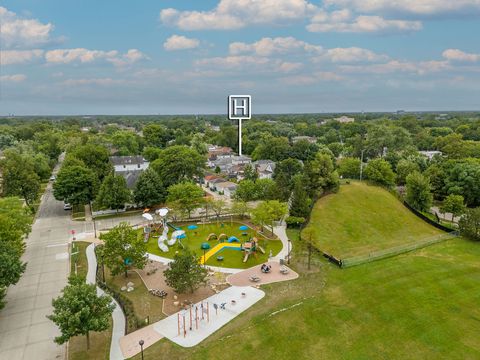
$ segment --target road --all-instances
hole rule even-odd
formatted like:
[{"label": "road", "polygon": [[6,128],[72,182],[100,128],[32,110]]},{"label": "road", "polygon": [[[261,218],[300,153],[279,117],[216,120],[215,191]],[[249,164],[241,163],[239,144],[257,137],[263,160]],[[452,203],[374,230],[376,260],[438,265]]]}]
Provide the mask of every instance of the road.
[{"label": "road", "polygon": [[22,260],[27,261],[27,268],[17,285],[9,287],[6,298],[7,303],[4,309],[0,311],[0,360],[35,359],[41,360],[60,359],[65,359],[65,346],[56,345],[53,340],[59,333],[57,327],[45,316],[52,313],[51,300],[59,295],[62,288],[66,285],[69,272],[69,264],[68,243],[71,237],[69,230],[84,231],[85,224],[74,224],[69,217],[69,212],[63,210],[63,203],[54,199],[50,183],[41,201],[37,217],[32,227],[32,231],[26,240],[26,250]]}]

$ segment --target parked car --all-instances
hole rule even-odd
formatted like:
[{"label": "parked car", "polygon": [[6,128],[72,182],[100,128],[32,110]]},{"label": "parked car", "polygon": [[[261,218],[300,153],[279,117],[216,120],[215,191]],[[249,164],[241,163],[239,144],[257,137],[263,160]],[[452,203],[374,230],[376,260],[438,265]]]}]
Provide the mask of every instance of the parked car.
[{"label": "parked car", "polygon": [[64,210],[70,210],[72,209],[72,205],[68,203],[64,203],[64,207],[63,205]]},{"label": "parked car", "polygon": [[57,178],[53,175],[52,175],[49,180],[51,181],[55,181],[56,179]]}]

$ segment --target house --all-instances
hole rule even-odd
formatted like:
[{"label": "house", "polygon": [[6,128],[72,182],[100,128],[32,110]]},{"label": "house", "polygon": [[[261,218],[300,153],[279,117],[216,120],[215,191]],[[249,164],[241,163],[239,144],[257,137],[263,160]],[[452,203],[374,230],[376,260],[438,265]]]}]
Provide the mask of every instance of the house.
[{"label": "house", "polygon": [[237,156],[233,155],[228,157],[222,157],[208,163],[210,168],[219,168],[221,172],[229,176],[236,177],[243,173],[243,169],[247,164],[251,164],[251,158],[247,156]]},{"label": "house", "polygon": [[111,156],[110,159],[114,167],[115,174],[120,175],[125,178],[127,185],[128,189],[133,189],[141,173],[149,167],[149,162],[144,159],[143,156]]},{"label": "house", "polygon": [[207,164],[208,167],[215,167],[214,162],[219,159],[229,158],[234,156],[233,150],[229,147],[220,147],[216,145],[208,145],[208,149]]},{"label": "house", "polygon": [[419,153],[425,156],[430,160],[432,160],[433,157],[437,155],[440,156],[443,154],[441,151],[431,150],[429,151],[419,151]]},{"label": "house", "polygon": [[149,162],[145,160],[143,156],[140,155],[136,156],[110,156],[110,160],[114,166],[115,172],[120,171],[125,171],[144,170],[148,168]]},{"label": "house", "polygon": [[274,161],[268,160],[259,160],[254,162],[253,161],[252,165],[256,171],[259,179],[272,179],[276,165]]},{"label": "house", "polygon": [[355,119],[350,117],[344,116],[340,116],[342,117],[335,118],[334,120],[341,123],[350,123],[355,121]]},{"label": "house", "polygon": [[292,143],[294,143],[294,144],[300,141],[308,141],[310,143],[315,144],[317,142],[317,138],[316,137],[306,136],[296,136],[292,138]]},{"label": "house", "polygon": [[225,196],[232,197],[234,194],[236,190],[237,186],[235,183],[228,181],[223,181],[225,182],[220,182],[215,184],[215,190],[219,192],[219,193],[223,193]]},{"label": "house", "polygon": [[207,175],[203,178],[203,182],[206,187],[211,187],[211,185],[210,185],[214,180],[221,179],[221,177],[217,175]]}]

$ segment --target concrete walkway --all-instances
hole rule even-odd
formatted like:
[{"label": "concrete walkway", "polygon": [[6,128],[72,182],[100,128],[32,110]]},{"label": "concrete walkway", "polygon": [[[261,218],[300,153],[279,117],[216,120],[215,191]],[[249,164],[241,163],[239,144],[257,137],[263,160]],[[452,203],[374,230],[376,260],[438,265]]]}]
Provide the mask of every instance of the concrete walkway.
[{"label": "concrete walkway", "polygon": [[283,244],[282,250],[275,256],[270,260],[286,260],[288,256],[288,251],[292,252],[292,243],[290,242],[286,233],[286,225],[278,225],[280,226],[275,226],[273,229],[274,234],[282,241],[282,246]]},{"label": "concrete walkway", "polygon": [[[112,338],[111,342],[110,351],[110,360],[123,360],[124,358],[123,354],[120,347],[120,340],[125,334],[125,317],[121,308],[119,304],[112,297],[112,302],[116,305],[114,310],[112,314],[113,322]],[[91,244],[86,248],[86,252],[88,263],[87,283],[96,284],[96,268],[97,264],[96,257],[94,252],[95,244]],[[106,294],[103,290],[97,287],[97,294],[100,295]]]},{"label": "concrete walkway", "polygon": [[[234,274],[246,270],[244,269],[228,268],[211,266],[207,266],[207,269],[218,272],[229,274]],[[173,259],[168,258],[159,256],[151,253],[148,253],[148,258],[151,260],[159,262],[163,264],[167,265],[171,262],[173,262]]]}]

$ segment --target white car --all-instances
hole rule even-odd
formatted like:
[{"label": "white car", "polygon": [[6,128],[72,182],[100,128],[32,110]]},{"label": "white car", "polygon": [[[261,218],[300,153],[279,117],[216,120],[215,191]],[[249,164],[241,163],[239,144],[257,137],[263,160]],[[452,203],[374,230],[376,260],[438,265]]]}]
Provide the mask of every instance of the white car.
[{"label": "white car", "polygon": [[56,179],[57,178],[53,175],[52,175],[49,180],[51,181],[55,181]]},{"label": "white car", "polygon": [[64,203],[64,207],[63,205],[64,210],[70,210],[72,209],[72,205],[68,203]]}]

